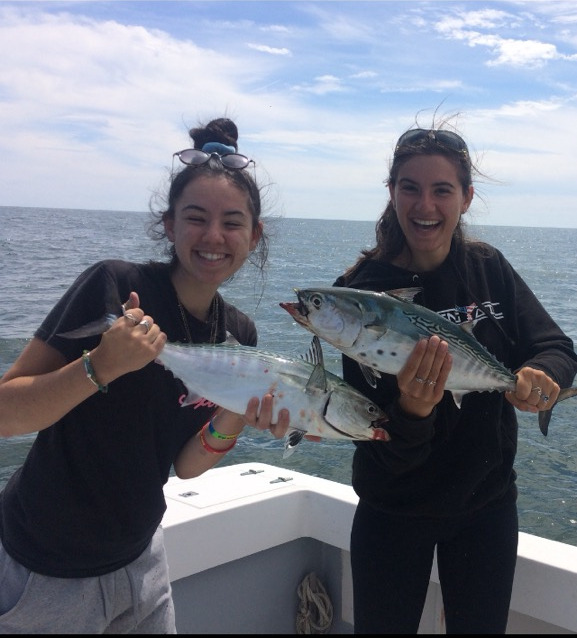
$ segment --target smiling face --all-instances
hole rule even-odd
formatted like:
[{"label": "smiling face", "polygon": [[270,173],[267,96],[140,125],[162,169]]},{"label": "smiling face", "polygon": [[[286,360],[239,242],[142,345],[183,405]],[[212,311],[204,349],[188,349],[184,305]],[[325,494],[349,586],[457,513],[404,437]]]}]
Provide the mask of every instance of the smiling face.
[{"label": "smiling face", "polygon": [[237,272],[258,243],[262,229],[260,222],[254,227],[248,194],[231,182],[224,174],[214,175],[203,175],[188,183],[174,204],[174,216],[165,220],[165,229],[168,239],[173,242],[178,261],[175,277],[178,281],[186,282],[187,287],[199,285],[213,292],[225,281]]},{"label": "smiling face", "polygon": [[464,193],[455,165],[443,155],[418,155],[409,159],[400,167],[396,181],[389,185],[390,196],[395,209],[398,221],[406,240],[406,249],[393,263],[417,271],[427,271],[438,267],[445,259],[449,253],[452,237],[461,215],[467,210],[473,197],[474,189],[470,185]]}]

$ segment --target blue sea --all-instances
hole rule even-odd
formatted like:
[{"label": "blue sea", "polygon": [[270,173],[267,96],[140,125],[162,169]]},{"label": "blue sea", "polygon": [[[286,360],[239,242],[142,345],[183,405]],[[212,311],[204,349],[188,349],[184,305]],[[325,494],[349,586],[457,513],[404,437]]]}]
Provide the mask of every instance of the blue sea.
[{"label": "blue sea", "polygon": [[[112,258],[142,261],[162,257],[158,245],[146,236],[147,213],[30,208],[0,207],[0,376],[11,365],[46,314],[82,270],[99,259]],[[259,348],[296,357],[308,351],[311,334],[294,323],[289,315],[278,306],[280,301],[295,301],[293,288],[317,285],[330,286],[338,274],[355,260],[361,250],[374,244],[374,222],[270,218],[267,227],[271,238],[269,267],[263,280],[250,265],[222,289],[223,295],[255,319],[259,332]],[[540,433],[535,415],[519,414],[520,430],[516,468],[518,473],[520,525],[522,531],[577,546],[577,397],[555,407],[547,438]],[[577,258],[574,252],[577,245],[577,229],[480,226],[471,225],[468,232],[500,248],[562,328],[577,342]],[[221,463],[262,462],[349,484],[351,480],[351,462],[354,446],[346,442],[302,442],[292,456],[283,461],[283,444],[269,435],[247,428],[233,451]],[[24,459],[35,435],[0,439],[0,490]],[[323,345],[326,367],[340,376],[340,355],[328,345]]]}]

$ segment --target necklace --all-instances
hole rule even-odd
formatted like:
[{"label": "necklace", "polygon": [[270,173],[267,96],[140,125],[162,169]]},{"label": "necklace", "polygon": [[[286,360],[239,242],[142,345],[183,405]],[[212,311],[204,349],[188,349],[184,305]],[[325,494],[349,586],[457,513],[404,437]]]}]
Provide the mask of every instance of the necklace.
[{"label": "necklace", "polygon": [[[208,320],[211,321],[211,330],[209,343],[216,343],[216,337],[218,329],[219,311],[219,306],[216,293],[211,303]],[[187,343],[193,343],[188,320],[185,313],[185,310],[180,300],[177,295],[177,303],[185,332]]]}]

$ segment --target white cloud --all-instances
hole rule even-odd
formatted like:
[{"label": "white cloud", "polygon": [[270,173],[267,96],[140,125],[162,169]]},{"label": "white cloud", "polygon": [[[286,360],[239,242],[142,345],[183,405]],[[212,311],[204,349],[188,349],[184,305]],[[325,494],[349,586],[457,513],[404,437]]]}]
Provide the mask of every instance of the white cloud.
[{"label": "white cloud", "polygon": [[290,56],[292,55],[291,51],[286,48],[276,48],[265,45],[263,45],[248,43],[247,46],[252,49],[261,52],[265,53],[269,53],[273,55]]},{"label": "white cloud", "polygon": [[[281,17],[271,14],[268,23],[255,13],[259,3],[249,3],[235,17],[225,10],[229,3],[198,3],[203,15],[187,14],[191,26],[178,22],[180,37],[169,32],[170,21],[144,26],[136,12],[123,24],[115,10],[131,4],[110,4],[110,19],[81,16],[82,7],[103,6],[89,2],[68,4],[71,13],[50,12],[51,3],[20,3],[10,10],[0,1],[0,115],[3,126],[0,148],[4,162],[0,180],[1,204],[145,210],[151,190],[162,186],[174,152],[189,145],[187,128],[222,113],[234,118],[241,130],[241,150],[256,159],[258,174],[279,185],[280,205],[289,216],[375,220],[386,200],[385,176],[395,138],[416,119],[428,123],[437,107],[464,112],[463,133],[480,153],[484,169],[504,184],[491,190],[485,223],[497,223],[522,211],[522,220],[543,220],[543,210],[553,210],[550,219],[577,194],[573,168],[577,163],[577,149],[567,142],[576,120],[577,82],[570,66],[576,50],[551,24],[560,14],[537,2],[526,5],[507,4],[507,14],[487,11],[458,12],[450,2],[440,22],[438,9],[426,2],[384,2],[286,3]],[[526,73],[542,62],[538,73]],[[262,34],[273,35],[269,44]]]},{"label": "white cloud", "polygon": [[315,80],[314,84],[304,85],[302,84],[293,86],[293,90],[300,92],[306,92],[318,95],[325,95],[330,93],[341,92],[346,90],[339,78],[331,75],[327,75],[323,76],[320,76],[314,79]]},{"label": "white cloud", "polygon": [[[560,54],[555,44],[526,38],[507,38],[499,36],[495,33],[498,29],[515,30],[519,21],[510,14],[496,10],[476,11],[464,12],[456,16],[447,16],[438,21],[435,25],[435,29],[448,39],[463,40],[467,42],[470,47],[483,46],[490,50],[495,57],[487,62],[487,66],[508,66],[534,68],[542,67],[550,61],[558,59],[577,60],[577,55]],[[484,28],[489,33],[479,31]]]}]

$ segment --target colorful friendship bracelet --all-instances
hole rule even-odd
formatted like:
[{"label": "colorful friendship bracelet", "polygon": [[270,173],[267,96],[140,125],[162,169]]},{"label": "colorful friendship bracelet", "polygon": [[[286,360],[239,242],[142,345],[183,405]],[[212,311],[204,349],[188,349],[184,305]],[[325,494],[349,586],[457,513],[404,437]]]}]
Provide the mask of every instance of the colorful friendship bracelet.
[{"label": "colorful friendship bracelet", "polygon": [[211,418],[207,425],[210,433],[213,437],[222,440],[233,440],[238,438],[239,434],[227,435],[219,433],[214,427],[213,423],[213,419]]},{"label": "colorful friendship bracelet", "polygon": [[208,425],[207,423],[200,431],[200,440],[203,447],[206,451],[212,454],[224,454],[230,451],[236,444],[237,439],[235,439],[230,446],[222,450],[213,448],[206,440],[204,433]]},{"label": "colorful friendship bracelet", "polygon": [[101,385],[96,378],[95,374],[90,357],[90,352],[84,349],[82,357],[87,378],[97,387],[99,391],[103,393],[107,393],[108,389],[108,385]]}]

